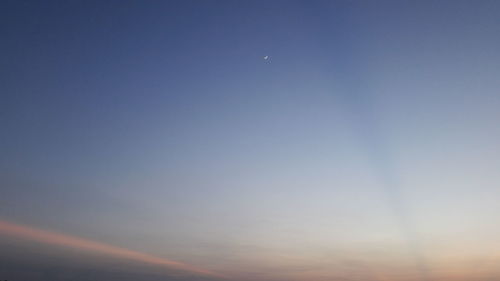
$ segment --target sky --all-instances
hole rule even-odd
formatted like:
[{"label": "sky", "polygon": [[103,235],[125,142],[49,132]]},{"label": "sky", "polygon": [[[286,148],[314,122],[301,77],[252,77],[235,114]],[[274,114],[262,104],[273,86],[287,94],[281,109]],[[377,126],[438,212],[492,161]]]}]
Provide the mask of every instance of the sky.
[{"label": "sky", "polygon": [[361,0],[317,1],[128,1],[25,1],[4,0],[0,2],[0,280],[19,281],[59,280],[230,281],[500,281],[500,125],[500,1],[365,1]]}]

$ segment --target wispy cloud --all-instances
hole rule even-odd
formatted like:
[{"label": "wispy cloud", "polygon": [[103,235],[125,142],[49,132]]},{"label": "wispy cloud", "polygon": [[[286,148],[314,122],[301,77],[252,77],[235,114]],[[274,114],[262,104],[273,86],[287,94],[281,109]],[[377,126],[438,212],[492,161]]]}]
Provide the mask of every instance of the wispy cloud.
[{"label": "wispy cloud", "polygon": [[42,243],[73,248],[90,252],[106,254],[113,257],[127,259],[161,266],[165,266],[171,269],[180,270],[196,274],[205,276],[222,278],[223,276],[217,273],[190,265],[175,261],[131,250],[110,245],[74,236],[54,232],[17,224],[0,220],[0,235],[12,236]]}]

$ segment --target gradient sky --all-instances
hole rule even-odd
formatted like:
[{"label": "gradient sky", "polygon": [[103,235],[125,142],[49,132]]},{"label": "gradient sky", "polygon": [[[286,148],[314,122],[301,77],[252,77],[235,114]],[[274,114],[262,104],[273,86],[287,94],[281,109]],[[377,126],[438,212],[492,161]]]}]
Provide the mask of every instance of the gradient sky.
[{"label": "gradient sky", "polygon": [[0,278],[11,281],[66,280],[304,281],[491,281],[500,279],[500,1],[200,1],[23,1],[0,0]]}]

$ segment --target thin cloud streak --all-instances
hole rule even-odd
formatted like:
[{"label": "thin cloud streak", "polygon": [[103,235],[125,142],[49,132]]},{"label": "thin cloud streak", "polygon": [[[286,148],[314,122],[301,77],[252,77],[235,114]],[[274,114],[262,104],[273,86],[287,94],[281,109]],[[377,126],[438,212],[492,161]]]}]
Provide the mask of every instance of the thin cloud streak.
[{"label": "thin cloud streak", "polygon": [[183,263],[162,258],[147,254],[109,245],[102,243],[64,234],[48,231],[0,220],[0,235],[12,236],[42,243],[73,248],[92,252],[106,254],[114,257],[132,260],[156,265],[165,266],[171,269],[175,269],[189,272],[205,276],[223,278],[224,276],[214,272]]}]

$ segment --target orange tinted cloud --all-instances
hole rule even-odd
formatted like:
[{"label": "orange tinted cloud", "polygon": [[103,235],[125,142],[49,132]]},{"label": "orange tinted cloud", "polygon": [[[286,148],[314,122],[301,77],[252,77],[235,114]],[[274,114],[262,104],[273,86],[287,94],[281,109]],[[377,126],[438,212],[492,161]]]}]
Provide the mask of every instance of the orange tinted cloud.
[{"label": "orange tinted cloud", "polygon": [[39,229],[12,223],[0,220],[0,234],[12,236],[38,242],[84,250],[91,252],[106,254],[114,257],[126,259],[143,262],[155,265],[165,266],[171,269],[181,270],[207,276],[218,277],[223,277],[220,275],[208,270],[202,269],[186,264],[135,251],[113,246],[98,242],[77,237]]}]

